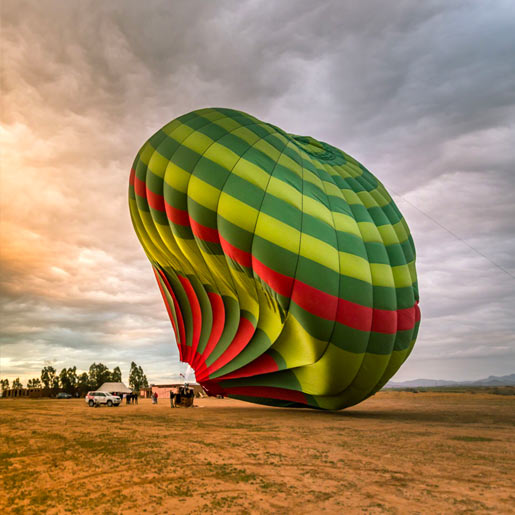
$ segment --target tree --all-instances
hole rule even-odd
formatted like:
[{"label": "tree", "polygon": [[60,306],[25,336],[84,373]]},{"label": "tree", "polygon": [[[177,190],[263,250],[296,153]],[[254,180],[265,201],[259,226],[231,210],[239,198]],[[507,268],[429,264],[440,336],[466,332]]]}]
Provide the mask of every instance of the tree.
[{"label": "tree", "polygon": [[67,369],[67,375],[71,390],[71,391],[67,393],[75,393],[77,386],[78,378],[77,373],[76,366],[74,366]]},{"label": "tree", "polygon": [[9,380],[7,379],[0,379],[0,385],[2,392],[2,396],[3,395],[3,391],[4,392],[9,389]]},{"label": "tree", "polygon": [[61,389],[66,392],[72,395],[75,391],[77,386],[77,380],[78,380],[75,366],[67,369],[65,368],[62,369],[59,375],[59,380]]},{"label": "tree", "polygon": [[41,388],[41,382],[39,378],[32,378],[34,379],[29,379],[27,383],[27,388],[37,389]]},{"label": "tree", "polygon": [[41,372],[41,381],[45,389],[55,388],[58,384],[58,378],[56,374],[56,370],[51,366],[45,366]]},{"label": "tree", "polygon": [[12,388],[15,389],[22,389],[23,387],[23,386],[19,378],[19,377],[13,381]]},{"label": "tree", "polygon": [[77,383],[77,390],[79,393],[79,395],[84,396],[90,389],[89,378],[87,373],[85,372],[84,372],[79,375],[78,374]]},{"label": "tree", "polygon": [[89,369],[89,380],[92,390],[96,390],[105,382],[111,381],[111,373],[109,369],[104,364],[100,363],[93,363]]},{"label": "tree", "polygon": [[114,368],[112,373],[111,376],[111,381],[114,382],[121,382],[122,380],[122,375],[121,370],[119,366],[118,366]]},{"label": "tree", "polygon": [[129,376],[129,384],[132,389],[138,392],[141,388],[148,387],[148,382],[146,376],[143,372],[142,367],[137,365],[135,362],[131,362],[131,366]]},{"label": "tree", "polygon": [[60,373],[59,376],[59,385],[61,389],[62,390],[68,393],[70,393],[71,389],[71,385],[68,376],[68,370],[65,368],[63,368]]}]

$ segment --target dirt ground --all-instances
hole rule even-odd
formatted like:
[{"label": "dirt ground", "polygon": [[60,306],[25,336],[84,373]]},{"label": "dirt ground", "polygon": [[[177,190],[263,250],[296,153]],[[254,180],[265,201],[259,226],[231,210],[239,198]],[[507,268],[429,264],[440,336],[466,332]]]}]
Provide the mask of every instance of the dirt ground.
[{"label": "dirt ground", "polygon": [[262,407],[226,399],[199,399],[193,409],[173,409],[161,398],[157,406],[144,399],[136,406],[88,408],[83,400],[0,400],[0,512],[5,513],[290,513],[456,513],[475,512],[515,513],[515,397],[484,394],[382,392],[358,406],[337,413]]}]

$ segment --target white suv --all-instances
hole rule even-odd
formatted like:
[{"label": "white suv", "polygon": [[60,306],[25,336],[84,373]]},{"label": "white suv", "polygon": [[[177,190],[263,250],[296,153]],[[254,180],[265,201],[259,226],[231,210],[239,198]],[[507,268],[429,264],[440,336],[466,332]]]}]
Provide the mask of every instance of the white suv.
[{"label": "white suv", "polygon": [[85,402],[91,407],[97,407],[101,405],[101,404],[105,404],[110,407],[119,405],[121,401],[120,397],[111,394],[107,392],[92,391],[87,393],[85,397]]}]

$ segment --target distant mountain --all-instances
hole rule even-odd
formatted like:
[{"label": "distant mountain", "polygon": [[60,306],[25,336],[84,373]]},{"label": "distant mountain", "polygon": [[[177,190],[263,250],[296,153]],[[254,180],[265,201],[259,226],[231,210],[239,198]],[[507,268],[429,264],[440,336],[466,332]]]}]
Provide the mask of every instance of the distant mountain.
[{"label": "distant mountain", "polygon": [[515,373],[503,376],[490,376],[487,378],[474,381],[455,381],[426,379],[418,379],[401,382],[388,382],[385,386],[385,388],[402,388],[425,387],[461,386],[515,386]]},{"label": "distant mountain", "polygon": [[515,386],[515,374],[509,374],[511,375],[499,376],[489,376],[488,378],[473,382],[472,384],[479,386]]}]

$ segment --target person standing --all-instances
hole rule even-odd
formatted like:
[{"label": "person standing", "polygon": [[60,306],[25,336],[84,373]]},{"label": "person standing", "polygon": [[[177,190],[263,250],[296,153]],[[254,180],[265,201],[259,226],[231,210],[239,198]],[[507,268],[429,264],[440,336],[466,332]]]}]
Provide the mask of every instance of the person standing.
[{"label": "person standing", "polygon": [[175,394],[173,388],[171,388],[169,393],[170,395],[170,400],[171,408],[175,408],[174,403]]},{"label": "person standing", "polygon": [[138,392],[135,392],[134,395],[134,400],[135,404],[138,404]]}]

